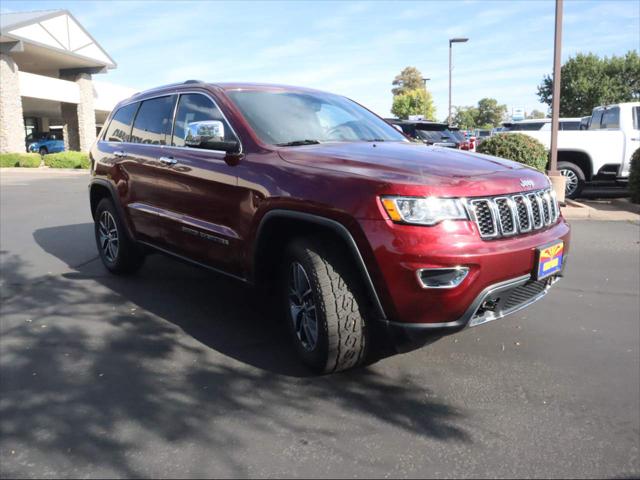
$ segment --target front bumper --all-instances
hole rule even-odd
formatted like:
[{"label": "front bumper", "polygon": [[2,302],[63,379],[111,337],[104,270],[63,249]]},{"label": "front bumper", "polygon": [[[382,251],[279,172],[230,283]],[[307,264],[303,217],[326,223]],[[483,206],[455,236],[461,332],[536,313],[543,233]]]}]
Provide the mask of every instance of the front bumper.
[{"label": "front bumper", "polygon": [[[474,224],[470,222],[456,221],[444,222],[433,227],[399,225],[382,221],[361,221],[376,260],[370,267],[386,316],[385,325],[392,330],[401,330],[409,337],[414,332],[443,330],[447,332],[482,323],[513,313],[515,304],[522,308],[545,295],[550,285],[536,284],[539,292],[530,284],[537,259],[536,248],[561,239],[564,243],[565,264],[569,252],[570,230],[568,225],[561,217],[557,223],[547,228],[532,233],[494,240],[481,240]],[[458,287],[447,289],[423,289],[418,283],[415,272],[422,268],[446,268],[463,267],[470,269],[468,275]],[[515,297],[509,304],[497,302],[493,311],[482,318],[473,318],[488,295],[502,293],[501,301],[512,289],[525,288],[533,288],[531,295],[537,298],[521,306]],[[528,294],[517,289],[516,294]]]},{"label": "front bumper", "polygon": [[454,321],[445,323],[430,323],[412,324],[388,321],[383,321],[383,325],[395,346],[401,350],[415,347],[424,344],[430,339],[503,318],[508,315],[515,313],[533,304],[545,296],[553,285],[560,280],[562,273],[539,281],[533,279],[531,275],[527,275],[491,285],[483,290],[460,318]]}]

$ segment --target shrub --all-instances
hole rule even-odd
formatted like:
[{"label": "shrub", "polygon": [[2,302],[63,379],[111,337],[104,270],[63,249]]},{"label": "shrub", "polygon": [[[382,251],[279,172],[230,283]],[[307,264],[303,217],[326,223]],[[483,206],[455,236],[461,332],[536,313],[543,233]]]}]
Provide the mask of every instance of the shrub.
[{"label": "shrub", "polygon": [[505,133],[493,136],[482,142],[477,148],[478,152],[495,156],[515,161],[534,168],[540,171],[544,171],[548,162],[548,154],[543,144],[537,140],[527,135],[518,133]]},{"label": "shrub", "polygon": [[41,158],[39,154],[35,153],[5,153],[0,155],[0,167],[16,167],[35,168],[39,167],[41,162]]},{"label": "shrub", "polygon": [[45,165],[54,168],[87,169],[90,165],[89,157],[87,153],[74,151],[67,151],[63,152],[45,155],[44,160]]},{"label": "shrub", "polygon": [[640,148],[636,149],[631,158],[630,168],[629,183],[629,189],[631,196],[631,201],[635,203],[640,203]]}]

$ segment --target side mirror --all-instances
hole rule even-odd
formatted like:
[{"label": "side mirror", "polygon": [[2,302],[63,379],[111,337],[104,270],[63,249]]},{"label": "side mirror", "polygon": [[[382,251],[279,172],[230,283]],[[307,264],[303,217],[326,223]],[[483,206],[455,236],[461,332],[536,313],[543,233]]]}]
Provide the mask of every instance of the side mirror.
[{"label": "side mirror", "polygon": [[190,147],[224,151],[227,152],[238,152],[239,144],[236,140],[230,141],[224,141],[225,131],[224,124],[220,121],[212,120],[188,123],[184,140],[186,146]]}]

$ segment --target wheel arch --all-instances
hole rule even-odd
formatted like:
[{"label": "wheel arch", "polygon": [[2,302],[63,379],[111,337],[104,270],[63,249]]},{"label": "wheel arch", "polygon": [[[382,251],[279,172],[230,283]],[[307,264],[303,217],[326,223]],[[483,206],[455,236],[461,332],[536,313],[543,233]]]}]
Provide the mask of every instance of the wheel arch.
[{"label": "wheel arch", "polygon": [[130,239],[135,239],[128,219],[120,202],[115,186],[106,180],[100,178],[96,178],[91,180],[89,187],[90,206],[92,218],[95,220],[95,212],[99,203],[103,198],[107,198],[111,199],[118,213],[122,219],[125,226],[126,232]]},{"label": "wheel arch", "polygon": [[262,217],[256,232],[253,254],[251,258],[253,267],[252,278],[255,283],[260,283],[266,280],[277,264],[285,242],[296,236],[317,233],[329,233],[338,238],[346,247],[357,268],[368,298],[379,320],[386,320],[387,317],[373,282],[360,251],[350,231],[341,222],[321,216],[293,210],[277,209],[268,212]]},{"label": "wheel arch", "polygon": [[586,151],[580,150],[558,150],[558,162],[566,162],[575,164],[581,169],[585,176],[585,180],[588,181],[592,180],[594,174],[593,169],[593,162],[591,156]]}]

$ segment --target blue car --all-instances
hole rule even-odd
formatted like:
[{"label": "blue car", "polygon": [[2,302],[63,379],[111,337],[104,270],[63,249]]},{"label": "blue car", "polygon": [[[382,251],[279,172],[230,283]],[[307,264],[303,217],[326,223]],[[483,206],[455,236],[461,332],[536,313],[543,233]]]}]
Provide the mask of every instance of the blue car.
[{"label": "blue car", "polygon": [[27,152],[39,153],[43,155],[50,153],[54,153],[61,152],[65,150],[64,142],[61,136],[51,133],[45,133],[38,136],[34,135],[30,140],[27,136]]}]

